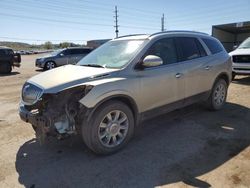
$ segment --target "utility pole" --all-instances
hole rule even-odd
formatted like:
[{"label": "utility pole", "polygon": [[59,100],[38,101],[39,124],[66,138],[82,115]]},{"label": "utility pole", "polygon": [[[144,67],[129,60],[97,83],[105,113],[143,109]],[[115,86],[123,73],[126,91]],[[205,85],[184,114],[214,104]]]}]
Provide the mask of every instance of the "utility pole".
[{"label": "utility pole", "polygon": [[165,31],[164,25],[165,19],[164,15],[163,13],[161,20],[161,30],[162,32]]},{"label": "utility pole", "polygon": [[119,29],[118,20],[118,13],[117,6],[115,6],[115,17],[114,15],[115,19],[115,27],[114,25],[115,28],[116,38],[118,38],[118,34],[119,32],[118,27]]}]

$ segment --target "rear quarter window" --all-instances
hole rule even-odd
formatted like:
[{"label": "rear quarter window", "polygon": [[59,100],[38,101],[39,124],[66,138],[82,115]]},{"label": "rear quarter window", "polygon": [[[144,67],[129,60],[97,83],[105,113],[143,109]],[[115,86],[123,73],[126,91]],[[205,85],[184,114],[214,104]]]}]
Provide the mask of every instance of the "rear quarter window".
[{"label": "rear quarter window", "polygon": [[220,52],[224,50],[223,49],[221,45],[215,40],[211,39],[204,38],[202,39],[203,41],[206,45],[212,54],[215,54]]}]

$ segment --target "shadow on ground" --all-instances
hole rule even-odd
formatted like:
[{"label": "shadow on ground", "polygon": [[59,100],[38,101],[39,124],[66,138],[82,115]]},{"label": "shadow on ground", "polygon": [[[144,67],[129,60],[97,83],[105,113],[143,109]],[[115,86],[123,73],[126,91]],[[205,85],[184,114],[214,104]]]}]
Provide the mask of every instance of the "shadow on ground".
[{"label": "shadow on ground", "polygon": [[34,71],[39,72],[44,72],[44,70],[42,69],[37,69]]},{"label": "shadow on ground", "polygon": [[13,72],[6,74],[8,73],[4,74],[0,73],[0,77],[12,76],[20,74],[21,73],[15,71]]},{"label": "shadow on ground", "polygon": [[148,121],[144,123],[134,139],[129,143],[127,147],[115,154],[110,156],[97,156],[91,153],[82,143],[80,138],[58,142],[54,140],[49,141],[49,144],[41,147],[35,140],[28,141],[21,146],[16,156],[16,169],[19,175],[19,182],[27,187],[145,187],[151,187],[168,184],[181,181],[186,184],[198,187],[210,187],[209,182],[205,182],[198,179],[196,177],[209,172],[222,165],[250,145],[250,109],[236,104],[227,103],[223,110],[216,112],[208,112],[202,107],[198,105],[191,106]]},{"label": "shadow on ground", "polygon": [[233,82],[237,84],[246,85],[250,85],[250,76],[246,77],[243,77],[237,78],[237,76]]}]

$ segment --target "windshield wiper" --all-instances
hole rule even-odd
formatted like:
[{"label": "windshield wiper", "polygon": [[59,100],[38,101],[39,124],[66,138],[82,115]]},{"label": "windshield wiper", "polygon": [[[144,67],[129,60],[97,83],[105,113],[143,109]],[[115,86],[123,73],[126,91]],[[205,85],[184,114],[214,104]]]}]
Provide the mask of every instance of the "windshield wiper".
[{"label": "windshield wiper", "polygon": [[100,68],[106,68],[104,66],[97,64],[85,64],[80,66],[84,66],[95,67]]}]

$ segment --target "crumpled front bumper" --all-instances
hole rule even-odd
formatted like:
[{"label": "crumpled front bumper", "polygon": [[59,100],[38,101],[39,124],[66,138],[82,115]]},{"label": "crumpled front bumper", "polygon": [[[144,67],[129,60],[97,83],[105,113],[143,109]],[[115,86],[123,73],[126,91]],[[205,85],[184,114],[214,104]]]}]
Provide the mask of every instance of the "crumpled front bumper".
[{"label": "crumpled front bumper", "polygon": [[36,112],[33,113],[27,110],[23,104],[21,103],[19,106],[19,115],[22,120],[33,125],[35,127],[41,126],[43,127],[47,125],[47,121],[46,118],[40,115]]}]

